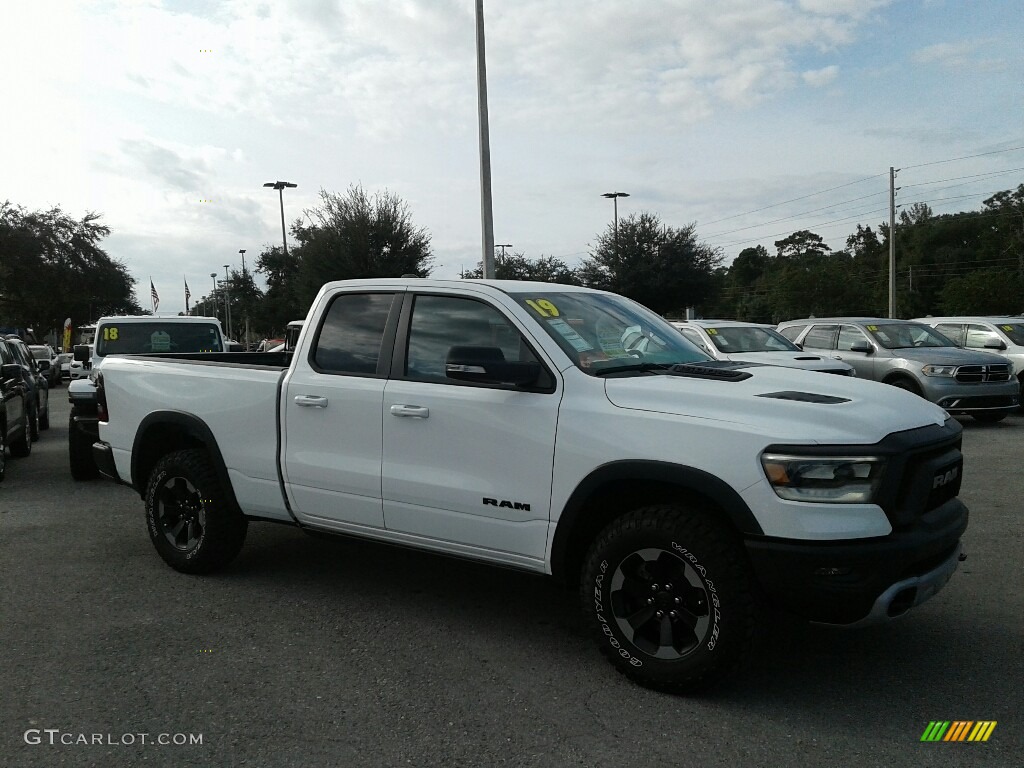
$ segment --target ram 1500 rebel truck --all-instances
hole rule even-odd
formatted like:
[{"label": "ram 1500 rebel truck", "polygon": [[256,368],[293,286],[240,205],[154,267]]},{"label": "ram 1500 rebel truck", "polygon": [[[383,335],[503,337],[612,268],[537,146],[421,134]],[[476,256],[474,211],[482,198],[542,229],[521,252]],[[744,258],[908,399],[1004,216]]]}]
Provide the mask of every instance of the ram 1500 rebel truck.
[{"label": "ram 1500 rebel truck", "polygon": [[86,378],[80,378],[71,382],[68,392],[71,408],[69,422],[69,461],[72,477],[76,480],[92,479],[99,475],[91,453],[91,446],[98,436],[95,386],[91,378],[91,372],[99,369],[110,355],[174,352],[223,352],[225,348],[220,322],[216,318],[195,316],[158,317],[150,316],[117,316],[103,317],[97,322],[94,345],[76,345],[73,358],[89,371]]},{"label": "ram 1500 rebel truck", "polygon": [[[223,567],[238,554],[251,520],[267,520],[381,541],[552,575],[578,587],[583,611],[599,646],[618,669],[643,685],[680,692],[719,679],[745,658],[769,607],[840,626],[880,622],[903,614],[941,590],[957,566],[969,512],[957,496],[961,480],[961,426],[937,406],[904,391],[864,380],[742,362],[712,361],[658,315],[619,295],[577,287],[510,281],[452,281],[412,278],[344,281],[325,284],[311,307],[290,362],[272,355],[164,355],[110,358],[97,376],[100,437],[92,451],[103,474],[133,486],[144,501],[148,532],[156,551],[175,570],[197,574]],[[642,353],[625,350],[622,338],[638,330],[648,338]]]}]

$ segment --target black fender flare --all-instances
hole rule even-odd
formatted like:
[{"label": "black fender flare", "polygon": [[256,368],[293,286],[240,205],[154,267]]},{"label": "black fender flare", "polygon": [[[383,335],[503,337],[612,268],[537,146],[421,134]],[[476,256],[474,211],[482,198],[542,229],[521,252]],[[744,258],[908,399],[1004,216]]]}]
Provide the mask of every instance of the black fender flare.
[{"label": "black fender flare", "polygon": [[213,463],[213,468],[223,488],[234,505],[238,505],[223,456],[213,432],[205,422],[194,414],[172,410],[162,410],[148,413],[140,423],[133,442],[131,464],[131,479],[133,487],[144,498],[150,469],[155,462],[143,464],[144,442],[148,433],[155,427],[171,427],[181,434],[202,445],[209,454]]},{"label": "black fender flare", "polygon": [[559,518],[551,549],[551,573],[560,574],[564,568],[579,518],[585,513],[588,502],[602,486],[623,482],[650,481],[676,487],[681,491],[692,491],[706,497],[721,509],[732,526],[742,536],[763,536],[763,530],[749,507],[736,490],[718,477],[700,469],[684,465],[652,460],[621,460],[602,465],[594,470],[578,484],[565,505]]}]

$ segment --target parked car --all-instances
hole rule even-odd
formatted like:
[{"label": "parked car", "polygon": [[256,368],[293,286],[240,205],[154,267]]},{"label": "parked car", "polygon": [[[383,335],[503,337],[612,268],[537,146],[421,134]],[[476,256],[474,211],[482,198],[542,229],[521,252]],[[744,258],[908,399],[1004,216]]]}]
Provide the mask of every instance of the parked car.
[{"label": "parked car", "polygon": [[47,379],[49,387],[55,387],[60,385],[61,377],[58,356],[54,349],[47,344],[41,345],[30,345],[28,347],[30,352],[34,358],[40,371]]},{"label": "parked car", "polygon": [[63,352],[58,354],[61,377],[64,380],[71,381],[71,364],[73,360],[73,353],[67,352]]},{"label": "parked car", "polygon": [[961,347],[998,353],[1012,362],[1018,379],[1024,387],[1024,317],[925,317],[915,321],[930,325]]},{"label": "parked car", "polygon": [[8,449],[13,457],[25,457],[31,453],[31,439],[29,421],[28,394],[21,367],[11,346],[6,339],[0,338],[0,401],[2,405],[0,409],[0,482],[4,479],[6,471],[6,454]]},{"label": "parked car", "polygon": [[38,440],[40,431],[49,429],[49,420],[48,403],[49,391],[47,379],[40,372],[34,358],[25,343],[20,338],[9,336],[7,340],[8,345],[14,356],[14,360],[21,368],[22,380],[26,387],[28,397],[27,408],[28,412],[30,440],[34,441]]},{"label": "parked car", "polygon": [[684,336],[713,358],[721,360],[758,362],[782,367],[803,369],[849,376],[855,375],[854,367],[826,356],[807,353],[769,326],[745,322],[726,320],[691,320],[671,322]]},{"label": "parked car", "polygon": [[95,352],[95,344],[84,345],[88,347],[88,353],[86,359],[82,360],[72,359],[69,368],[69,372],[70,380],[75,381],[75,380],[88,378],[90,372],[92,367],[92,362]]},{"label": "parked car", "polygon": [[958,348],[952,341],[928,325],[906,320],[874,318],[813,318],[780,323],[779,332],[805,349],[819,350],[835,359],[852,364],[859,377],[892,385],[915,393],[939,405],[952,414],[969,414],[979,421],[998,422],[1020,405],[1020,385],[1014,376],[1013,364],[998,355],[988,352]]}]

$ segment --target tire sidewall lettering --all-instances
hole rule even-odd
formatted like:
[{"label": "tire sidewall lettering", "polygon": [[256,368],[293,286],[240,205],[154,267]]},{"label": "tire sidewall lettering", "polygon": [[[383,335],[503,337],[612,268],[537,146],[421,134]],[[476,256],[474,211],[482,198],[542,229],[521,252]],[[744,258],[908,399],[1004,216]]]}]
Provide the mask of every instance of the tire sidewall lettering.
[{"label": "tire sidewall lettering", "polygon": [[618,639],[605,617],[606,613],[603,602],[604,588],[604,579],[609,567],[609,562],[605,559],[600,563],[599,568],[600,573],[594,579],[594,602],[595,618],[612,648],[625,660],[634,667],[643,667],[643,661],[629,652]]}]

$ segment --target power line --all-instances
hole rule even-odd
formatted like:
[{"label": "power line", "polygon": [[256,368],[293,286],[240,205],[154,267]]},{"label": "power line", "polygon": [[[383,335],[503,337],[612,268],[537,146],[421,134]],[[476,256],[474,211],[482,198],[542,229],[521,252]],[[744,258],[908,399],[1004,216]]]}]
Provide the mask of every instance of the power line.
[{"label": "power line", "polygon": [[913,165],[903,165],[902,170],[906,170],[934,165],[941,164],[963,160],[1021,150],[1024,150],[1024,146],[1018,146],[1001,150],[997,150],[966,156],[935,161]]}]

